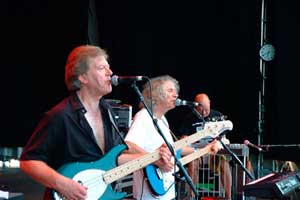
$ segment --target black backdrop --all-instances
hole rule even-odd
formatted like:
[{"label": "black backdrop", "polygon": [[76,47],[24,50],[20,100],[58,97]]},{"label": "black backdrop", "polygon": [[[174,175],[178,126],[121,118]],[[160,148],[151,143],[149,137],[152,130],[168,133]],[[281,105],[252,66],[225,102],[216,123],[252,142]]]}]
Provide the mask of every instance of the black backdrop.
[{"label": "black backdrop", "polygon": [[[99,38],[99,45],[108,50],[112,69],[116,75],[143,75],[151,77],[164,74],[173,75],[181,84],[180,98],[190,100],[199,92],[208,92],[212,102],[212,107],[226,114],[234,125],[234,130],[227,135],[233,143],[242,143],[246,138],[256,144],[258,135],[258,93],[261,86],[258,51],[260,46],[260,38],[261,0],[237,1],[218,0],[199,2],[153,1],[149,2],[129,1],[96,1],[95,12],[89,8],[89,1],[64,1],[59,3],[51,1],[18,1],[3,2],[1,14],[1,30],[2,58],[0,62],[2,71],[1,83],[2,87],[1,103],[3,108],[0,146],[23,146],[32,132],[43,112],[50,108],[67,94],[64,82],[64,66],[67,54],[74,46],[91,42],[87,39],[93,34]],[[266,65],[266,119],[263,142],[267,144],[299,144],[297,124],[298,105],[297,88],[297,48],[299,44],[299,16],[295,2],[274,0],[268,4],[268,40],[276,46],[276,59]],[[138,99],[131,86],[120,86],[115,88],[108,98],[120,99],[123,103],[132,104],[135,113]],[[189,111],[182,108],[177,108],[166,114],[175,134],[183,114]],[[272,156],[285,159],[296,159],[290,152],[299,153],[297,148],[293,148],[268,153]],[[88,15],[97,20],[97,32],[88,32]]]}]

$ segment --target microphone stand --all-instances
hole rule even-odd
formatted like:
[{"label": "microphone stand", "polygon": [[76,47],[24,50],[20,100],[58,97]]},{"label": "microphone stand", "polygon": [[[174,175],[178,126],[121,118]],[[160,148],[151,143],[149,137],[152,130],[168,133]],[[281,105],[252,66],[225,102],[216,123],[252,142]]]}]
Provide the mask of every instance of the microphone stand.
[{"label": "microphone stand", "polygon": [[268,144],[266,145],[258,145],[260,146],[258,147],[265,148],[266,151],[268,151],[270,147],[296,147],[300,148],[300,144],[284,144],[272,145]]},{"label": "microphone stand", "polygon": [[[194,114],[196,115],[198,119],[202,120],[203,124],[201,125],[204,127],[205,120],[203,116],[195,107],[196,106],[189,106]],[[202,104],[198,105],[201,106],[201,105]]]},{"label": "microphone stand", "polygon": [[[230,150],[230,149],[227,145],[226,146],[220,138],[219,141],[222,144],[223,148],[227,150],[232,157],[233,158],[234,158],[235,163],[239,164],[240,166],[246,174],[251,180],[254,180],[255,178],[243,164],[241,161],[234,152]],[[236,195],[235,193],[237,192],[233,191],[232,194],[235,195]],[[233,199],[235,199],[234,197]]]},{"label": "microphone stand", "polygon": [[175,165],[177,165],[179,169],[182,173],[187,182],[192,189],[196,197],[197,195],[198,197],[198,193],[195,186],[194,185],[191,178],[188,174],[186,170],[183,166],[179,159],[176,156],[173,148],[169,142],[167,140],[161,130],[157,123],[157,119],[154,118],[153,114],[149,108],[146,104],[143,96],[139,90],[137,86],[135,80],[134,82],[132,85],[132,86],[146,109],[152,119],[154,125],[158,132],[161,136],[165,142],[166,144],[173,156],[175,161]]},{"label": "microphone stand", "polygon": [[[239,164],[243,170],[251,180],[252,180],[256,179],[254,177],[245,167],[241,161],[234,152],[230,150],[230,149],[227,145],[223,144],[225,143],[221,140],[222,138],[227,132],[226,131],[222,133],[216,138],[214,139],[218,139],[218,141],[222,144],[223,148],[227,150],[232,157],[233,157],[235,162]],[[204,127],[205,120],[204,118],[195,107],[189,107],[191,108],[193,112],[198,118],[199,119],[203,121],[203,125],[202,126]],[[233,194],[235,193],[234,191]],[[201,107],[201,104],[200,105]]]}]

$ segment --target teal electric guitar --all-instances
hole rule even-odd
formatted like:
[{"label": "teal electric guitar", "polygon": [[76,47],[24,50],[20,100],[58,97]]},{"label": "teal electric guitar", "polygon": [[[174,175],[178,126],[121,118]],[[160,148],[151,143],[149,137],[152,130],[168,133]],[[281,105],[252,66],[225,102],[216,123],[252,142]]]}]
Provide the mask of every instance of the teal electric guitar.
[{"label": "teal electric guitar", "polygon": [[[80,183],[88,188],[87,193],[87,200],[117,200],[122,199],[126,196],[126,192],[115,192],[111,186],[111,183],[128,175],[135,171],[139,170],[152,163],[160,159],[160,155],[158,150],[152,152],[117,167],[117,157],[126,149],[126,145],[118,145],[109,151],[105,156],[98,160],[93,162],[79,162],[69,163],[64,165],[57,170],[59,173]],[[229,121],[225,122],[220,123],[216,122],[210,126],[205,127],[204,129],[196,133],[185,138],[175,142],[173,145],[174,149],[179,149],[190,144],[195,142],[207,136],[211,136],[213,137],[219,133],[228,130],[228,123],[230,122],[232,129],[232,123]],[[54,190],[52,192],[54,200],[64,200],[64,197],[59,193]]]},{"label": "teal electric guitar", "polygon": [[[174,177],[173,172],[163,172],[156,166],[152,164],[150,164],[144,168],[144,173],[147,178],[147,181],[150,189],[153,195],[158,196],[164,195],[171,187],[174,183]],[[224,131],[228,130],[232,130],[233,126],[231,121],[225,120],[227,121],[207,122],[204,128],[205,129],[214,129],[215,131],[207,134],[206,136],[216,137]],[[211,147],[212,146],[208,145],[206,147],[199,149],[195,152],[188,155],[178,160],[180,161],[182,165],[184,165],[204,155],[211,153]],[[204,134],[200,131],[196,133],[188,137],[197,137],[198,135],[202,135]],[[223,142],[228,144],[228,140],[224,138]],[[179,148],[179,147],[175,145],[175,150]]]}]

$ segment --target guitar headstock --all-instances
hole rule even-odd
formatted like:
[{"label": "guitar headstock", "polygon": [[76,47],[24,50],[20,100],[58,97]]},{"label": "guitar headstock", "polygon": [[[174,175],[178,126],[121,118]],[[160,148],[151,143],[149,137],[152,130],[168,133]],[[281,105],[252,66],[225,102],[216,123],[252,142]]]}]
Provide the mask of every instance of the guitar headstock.
[{"label": "guitar headstock", "polygon": [[225,131],[229,131],[233,129],[233,123],[229,120],[223,120],[225,121],[208,122],[205,123],[203,131],[203,135],[204,137],[207,136],[216,137],[218,136]]}]

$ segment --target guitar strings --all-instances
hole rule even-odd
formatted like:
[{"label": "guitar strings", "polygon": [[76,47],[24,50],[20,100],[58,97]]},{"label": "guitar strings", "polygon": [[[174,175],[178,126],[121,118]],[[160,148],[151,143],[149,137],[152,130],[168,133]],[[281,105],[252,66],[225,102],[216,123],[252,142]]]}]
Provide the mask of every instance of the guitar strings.
[{"label": "guitar strings", "polygon": [[[115,170],[112,170],[112,171],[104,173],[101,177],[94,177],[90,179],[83,181],[82,182],[83,185],[88,187],[89,188],[96,187],[101,181],[104,177],[110,179],[110,175],[111,177],[112,175],[120,177],[120,176],[124,176],[123,172],[125,171],[121,170],[120,169],[120,173],[115,173]],[[140,167],[136,165],[136,162],[132,162],[134,163],[128,163],[127,169],[131,169],[132,167],[136,168],[137,166],[138,168]],[[140,158],[145,162],[147,162],[147,160],[151,160],[153,158],[148,156],[144,158]],[[110,182],[109,179],[107,182]],[[80,181],[79,179],[78,181]],[[103,181],[105,182],[107,181]]]},{"label": "guitar strings", "polygon": [[[92,178],[81,183],[83,184],[83,185],[88,187],[89,188],[97,187],[100,182],[101,182],[101,178],[97,177],[93,177],[95,178]],[[170,132],[175,140],[176,142],[178,139],[166,123],[162,120],[163,122],[168,128]],[[136,166],[136,164],[134,163],[130,164],[129,163],[128,167],[132,166]],[[174,183],[172,184],[171,184],[167,190],[167,191],[171,188]],[[144,158],[144,160],[148,160],[152,158]],[[107,172],[108,174],[107,175],[110,173],[108,172]],[[111,173],[113,173],[112,171]]]},{"label": "guitar strings", "polygon": [[99,183],[101,183],[101,181],[99,177],[95,177],[93,178],[92,178],[86,181],[82,182],[83,185],[88,187],[89,189],[94,187],[98,186]]}]

